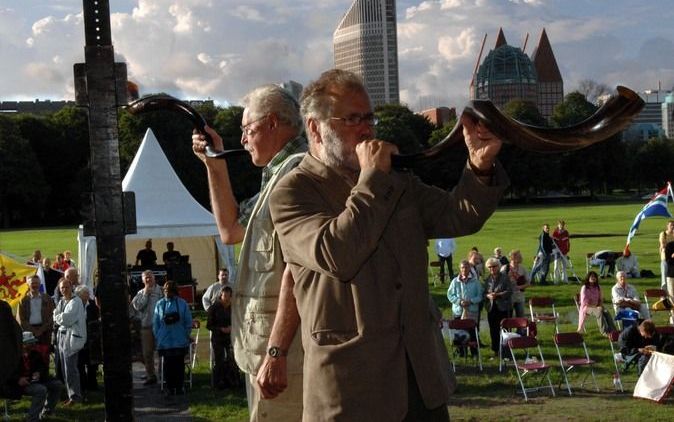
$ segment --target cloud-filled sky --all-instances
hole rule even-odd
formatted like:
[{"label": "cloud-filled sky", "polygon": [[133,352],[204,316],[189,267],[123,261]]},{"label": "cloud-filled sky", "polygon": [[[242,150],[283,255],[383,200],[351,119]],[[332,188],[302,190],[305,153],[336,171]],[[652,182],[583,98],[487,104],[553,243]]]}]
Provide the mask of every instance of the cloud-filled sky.
[{"label": "cloud-filled sky", "polygon": [[[526,52],[530,54],[544,27],[550,40],[568,92],[578,86],[579,80],[590,79],[612,86],[622,84],[639,91],[658,88],[671,89],[674,84],[674,3],[670,0],[397,0],[401,100],[414,109],[429,101],[449,105],[460,105],[468,98],[468,86],[484,34],[488,34],[483,58],[494,45],[499,27],[503,27],[508,44],[521,47],[528,32],[529,36]],[[333,65],[332,32],[353,0],[110,0],[113,44],[118,60],[126,61],[130,78],[140,84],[141,94],[164,92],[186,99],[212,98],[221,103],[238,103],[244,93],[259,84],[292,80],[305,84]],[[84,32],[82,16],[82,0],[0,0],[0,100],[74,99],[72,65],[84,60]]]}]

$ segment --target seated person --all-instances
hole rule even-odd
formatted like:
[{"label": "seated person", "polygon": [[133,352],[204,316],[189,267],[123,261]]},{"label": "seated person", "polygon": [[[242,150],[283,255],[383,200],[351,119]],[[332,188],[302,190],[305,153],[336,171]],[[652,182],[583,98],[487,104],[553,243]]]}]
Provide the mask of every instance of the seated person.
[{"label": "seated person", "polygon": [[645,320],[638,325],[634,325],[626,329],[621,333],[619,338],[620,352],[628,366],[636,360],[637,366],[637,375],[641,375],[652,353],[660,348],[660,337],[655,328],[654,323],[650,320]]},{"label": "seated person", "polygon": [[591,258],[590,263],[592,265],[599,265],[599,273],[601,277],[604,277],[615,274],[615,265],[618,258],[622,256],[622,252],[615,252],[608,250],[602,250],[594,253]]},{"label": "seated person", "polygon": [[616,274],[616,283],[612,289],[612,300],[616,313],[628,309],[639,311],[641,318],[648,318],[650,315],[647,307],[641,303],[637,290],[631,285],[627,283],[625,273],[619,270]]},{"label": "seated person", "polygon": [[632,254],[628,248],[625,248],[621,258],[617,260],[616,264],[619,271],[624,271],[628,278],[639,278],[640,276],[639,267],[636,255]]},{"label": "seated person", "polygon": [[14,387],[17,395],[25,395],[32,396],[31,406],[28,410],[27,421],[37,421],[43,419],[52,413],[60,397],[61,391],[63,387],[62,383],[49,375],[49,367],[43,355],[34,348],[38,341],[32,332],[23,332],[23,351],[22,366],[17,379],[14,380]]},{"label": "seated person", "polygon": [[166,245],[167,251],[163,253],[162,258],[165,265],[173,264],[177,264],[180,260],[181,255],[179,251],[174,250],[174,243],[169,241]]},{"label": "seated person", "polygon": [[587,315],[591,315],[596,318],[602,335],[607,335],[615,329],[613,321],[606,311],[603,306],[603,299],[598,277],[597,272],[591,271],[587,275],[584,284],[581,289],[580,296],[579,320],[577,332],[582,333],[584,329],[584,323]]},{"label": "seated person", "polygon": [[157,257],[156,254],[152,248],[152,240],[148,239],[145,244],[145,248],[139,251],[138,252],[136,258],[135,265],[140,266],[145,268],[149,267],[156,266]]}]

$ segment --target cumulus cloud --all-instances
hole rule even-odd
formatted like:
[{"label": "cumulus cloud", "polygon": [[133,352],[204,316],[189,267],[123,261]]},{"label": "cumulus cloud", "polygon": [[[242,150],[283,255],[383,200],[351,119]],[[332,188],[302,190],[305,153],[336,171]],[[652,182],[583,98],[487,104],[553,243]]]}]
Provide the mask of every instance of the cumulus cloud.
[{"label": "cumulus cloud", "polygon": [[[416,108],[430,97],[451,106],[463,104],[468,97],[468,88],[484,34],[489,34],[483,58],[493,46],[499,27],[503,27],[509,44],[521,47],[526,33],[530,34],[526,53],[532,52],[543,27],[547,30],[568,91],[580,80],[589,78],[611,85],[622,83],[640,90],[654,87],[660,79],[665,87],[671,87],[674,71],[674,13],[664,0],[637,3],[625,0],[613,1],[611,15],[589,1],[583,9],[566,0],[398,0],[398,38],[401,100]],[[155,0],[111,1],[113,42],[117,58],[127,63],[129,76],[141,86],[141,93],[164,92],[187,98],[207,97],[235,103],[250,89],[259,84],[292,80],[305,84],[324,70],[333,66],[332,35],[337,23],[349,7],[351,0]],[[0,87],[0,98],[72,97],[72,64],[83,61],[84,42],[81,4],[72,0],[34,0],[35,7],[27,8],[24,0],[4,0],[0,10],[0,71],[4,75]]]}]

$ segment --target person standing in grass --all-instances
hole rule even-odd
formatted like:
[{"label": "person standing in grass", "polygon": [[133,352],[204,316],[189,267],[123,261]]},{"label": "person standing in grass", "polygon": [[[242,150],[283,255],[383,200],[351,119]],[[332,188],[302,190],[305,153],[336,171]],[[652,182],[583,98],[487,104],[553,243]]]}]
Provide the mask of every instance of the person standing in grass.
[{"label": "person standing in grass", "polygon": [[546,279],[549,271],[550,261],[553,250],[553,242],[549,232],[549,224],[543,224],[541,233],[539,236],[539,240],[535,263],[531,273],[531,280],[533,283],[538,275],[539,284],[546,285],[547,283]]},{"label": "person standing in grass", "polygon": [[661,288],[666,291],[667,285],[666,281],[668,264],[667,263],[667,257],[665,252],[666,246],[669,242],[674,242],[674,219],[667,222],[666,229],[659,234],[659,248],[661,263]]},{"label": "person standing in grass", "polygon": [[497,259],[492,257],[487,260],[486,265],[489,273],[485,281],[485,306],[488,312],[488,321],[490,330],[491,346],[492,351],[498,356],[500,344],[500,326],[501,320],[510,316],[512,305],[512,299],[513,287],[509,279],[508,275],[500,271],[501,265]]},{"label": "person standing in grass", "polygon": [[530,278],[527,270],[522,264],[522,255],[519,249],[514,249],[509,253],[510,259],[509,264],[501,266],[501,272],[507,274],[509,280],[512,286],[512,302],[514,313],[516,317],[524,317],[524,311],[525,297],[524,290],[530,286]]},{"label": "person standing in grass", "polygon": [[557,227],[552,234],[552,239],[554,243],[553,252],[554,259],[553,274],[553,279],[556,285],[560,282],[568,283],[567,268],[568,254],[570,250],[570,236],[564,220],[559,220]]},{"label": "person standing in grass", "polygon": [[153,332],[153,320],[156,303],[161,299],[162,295],[161,289],[157,284],[152,270],[145,270],[142,274],[142,280],[144,284],[144,288],[138,291],[132,300],[131,304],[134,310],[139,313],[139,317],[141,322],[141,341],[143,361],[145,368],[145,378],[144,385],[151,385],[156,384],[157,380],[155,369],[154,357],[155,349],[155,338]]}]

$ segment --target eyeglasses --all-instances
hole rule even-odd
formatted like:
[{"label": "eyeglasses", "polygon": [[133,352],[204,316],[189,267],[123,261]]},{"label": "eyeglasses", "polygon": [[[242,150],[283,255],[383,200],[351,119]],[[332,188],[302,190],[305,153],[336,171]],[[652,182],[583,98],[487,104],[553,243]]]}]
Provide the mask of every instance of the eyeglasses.
[{"label": "eyeglasses", "polygon": [[248,123],[245,125],[240,126],[240,130],[242,131],[242,136],[246,135],[246,137],[254,135],[258,130],[260,128],[254,129],[250,127],[250,126],[268,117],[268,115],[265,115],[260,118]]},{"label": "eyeglasses", "polygon": [[331,120],[339,120],[343,121],[345,126],[356,126],[364,122],[369,126],[376,126],[378,122],[378,118],[372,113],[355,113],[345,117],[330,117]]}]

